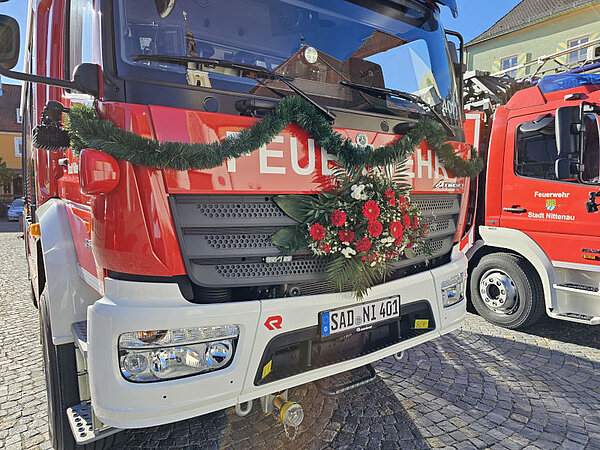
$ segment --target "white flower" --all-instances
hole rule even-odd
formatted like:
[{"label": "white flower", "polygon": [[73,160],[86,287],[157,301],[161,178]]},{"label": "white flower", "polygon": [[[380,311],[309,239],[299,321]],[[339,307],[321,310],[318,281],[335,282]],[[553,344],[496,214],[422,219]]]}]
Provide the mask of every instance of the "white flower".
[{"label": "white flower", "polygon": [[341,252],[344,256],[345,257],[349,259],[354,255],[356,255],[356,251],[353,248],[349,247],[344,248]]}]

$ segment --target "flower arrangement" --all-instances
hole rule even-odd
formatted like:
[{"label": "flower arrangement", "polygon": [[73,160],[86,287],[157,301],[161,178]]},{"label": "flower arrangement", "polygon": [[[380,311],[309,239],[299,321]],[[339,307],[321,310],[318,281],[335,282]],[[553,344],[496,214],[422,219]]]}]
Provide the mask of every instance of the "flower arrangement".
[{"label": "flower arrangement", "polygon": [[301,247],[308,247],[315,256],[329,258],[327,270],[330,279],[339,291],[350,284],[356,297],[361,299],[372,286],[382,281],[393,269],[390,264],[401,259],[414,257],[415,246],[419,246],[427,253],[424,237],[428,234],[428,225],[422,220],[418,207],[410,202],[409,192],[410,186],[405,182],[404,167],[402,162],[392,169],[368,168],[361,166],[354,169],[338,168],[333,174],[330,187],[316,195],[290,196],[279,196],[274,199],[286,214],[298,221],[300,225],[281,230],[270,238],[272,242],[284,249],[295,250]]}]

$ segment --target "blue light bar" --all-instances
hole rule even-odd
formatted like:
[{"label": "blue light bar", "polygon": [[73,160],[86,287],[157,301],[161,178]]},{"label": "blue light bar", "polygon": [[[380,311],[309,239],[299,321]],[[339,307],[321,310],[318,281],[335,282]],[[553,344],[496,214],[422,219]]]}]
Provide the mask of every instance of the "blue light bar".
[{"label": "blue light bar", "polygon": [[537,85],[543,94],[579,87],[586,85],[600,85],[600,74],[560,74],[556,75],[550,75],[541,79]]}]

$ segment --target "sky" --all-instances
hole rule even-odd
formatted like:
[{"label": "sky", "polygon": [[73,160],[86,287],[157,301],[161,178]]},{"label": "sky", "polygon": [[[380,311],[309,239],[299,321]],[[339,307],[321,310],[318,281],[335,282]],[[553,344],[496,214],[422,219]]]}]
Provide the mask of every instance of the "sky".
[{"label": "sky", "polygon": [[[442,20],[445,28],[460,32],[463,36],[466,42],[471,40],[493,25],[498,20],[511,10],[511,9],[522,0],[457,0],[459,12],[458,18],[454,19],[448,8],[442,6]],[[20,71],[23,66],[23,42],[25,38],[25,25],[27,17],[27,0],[8,0],[0,4],[0,14],[8,15],[13,17],[19,22],[21,29],[21,57],[15,69]],[[2,77],[2,83],[20,83],[14,80]]]}]

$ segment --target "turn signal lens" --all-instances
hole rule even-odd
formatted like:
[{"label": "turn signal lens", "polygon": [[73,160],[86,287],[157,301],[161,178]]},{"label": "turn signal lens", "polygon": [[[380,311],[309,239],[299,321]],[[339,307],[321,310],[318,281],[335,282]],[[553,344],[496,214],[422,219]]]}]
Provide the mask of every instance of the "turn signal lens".
[{"label": "turn signal lens", "polygon": [[38,223],[33,223],[32,225],[31,223],[29,230],[31,235],[35,237],[40,237],[41,235],[40,224]]},{"label": "turn signal lens", "polygon": [[151,344],[156,342],[165,336],[168,330],[160,330],[156,331],[137,331],[137,338],[144,343]]}]

